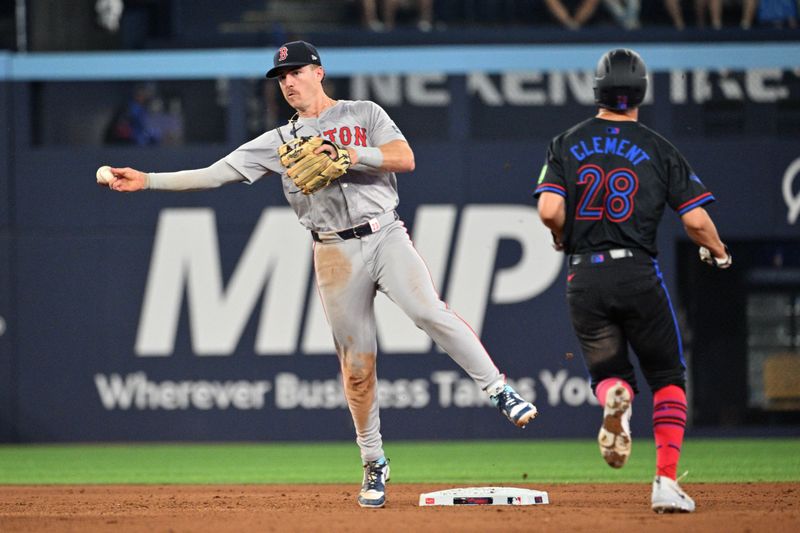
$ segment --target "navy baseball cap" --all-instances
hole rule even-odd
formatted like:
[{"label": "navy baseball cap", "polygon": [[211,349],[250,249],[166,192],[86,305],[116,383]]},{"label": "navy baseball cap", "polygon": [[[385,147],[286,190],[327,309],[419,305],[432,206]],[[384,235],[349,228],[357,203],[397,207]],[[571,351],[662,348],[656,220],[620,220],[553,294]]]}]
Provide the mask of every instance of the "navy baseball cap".
[{"label": "navy baseball cap", "polygon": [[286,67],[299,67],[310,64],[321,66],[321,61],[318,53],[315,47],[309,43],[304,41],[293,41],[282,45],[274,55],[274,67],[266,73],[266,78],[275,78],[279,76],[280,70]]}]

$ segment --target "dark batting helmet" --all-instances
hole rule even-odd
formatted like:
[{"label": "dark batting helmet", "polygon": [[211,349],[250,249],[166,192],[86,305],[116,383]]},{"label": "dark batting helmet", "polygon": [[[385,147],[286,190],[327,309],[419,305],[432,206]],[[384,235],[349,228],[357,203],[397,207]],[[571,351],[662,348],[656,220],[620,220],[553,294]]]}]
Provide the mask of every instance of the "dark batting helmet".
[{"label": "dark batting helmet", "polygon": [[623,110],[639,106],[644,99],[648,84],[646,66],[639,54],[629,49],[614,49],[604,54],[598,63],[594,80],[594,100],[601,107],[616,110]]}]

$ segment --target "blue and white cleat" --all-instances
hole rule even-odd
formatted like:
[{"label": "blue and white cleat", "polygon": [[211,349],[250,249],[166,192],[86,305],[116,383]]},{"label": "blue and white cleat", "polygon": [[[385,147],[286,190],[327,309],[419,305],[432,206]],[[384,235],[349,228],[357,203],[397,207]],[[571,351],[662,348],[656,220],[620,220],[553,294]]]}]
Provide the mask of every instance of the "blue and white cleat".
[{"label": "blue and white cleat", "polygon": [[363,481],[360,493],[358,497],[358,502],[361,507],[368,508],[380,508],[384,506],[385,502],[385,484],[389,481],[390,475],[389,460],[384,457],[364,464],[364,474]]},{"label": "blue and white cleat", "polygon": [[531,420],[537,416],[538,412],[535,406],[531,403],[524,400],[510,385],[506,384],[501,392],[490,397],[493,403],[512,423],[523,429]]}]

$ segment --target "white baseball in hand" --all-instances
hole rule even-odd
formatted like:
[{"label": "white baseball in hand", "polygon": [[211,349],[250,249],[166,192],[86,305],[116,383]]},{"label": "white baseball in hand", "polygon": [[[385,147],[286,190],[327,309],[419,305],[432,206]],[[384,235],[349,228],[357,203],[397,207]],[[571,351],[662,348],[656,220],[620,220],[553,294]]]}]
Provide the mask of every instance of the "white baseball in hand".
[{"label": "white baseball in hand", "polygon": [[99,168],[96,173],[97,183],[103,185],[108,185],[116,179],[111,170],[110,166],[104,165]]}]

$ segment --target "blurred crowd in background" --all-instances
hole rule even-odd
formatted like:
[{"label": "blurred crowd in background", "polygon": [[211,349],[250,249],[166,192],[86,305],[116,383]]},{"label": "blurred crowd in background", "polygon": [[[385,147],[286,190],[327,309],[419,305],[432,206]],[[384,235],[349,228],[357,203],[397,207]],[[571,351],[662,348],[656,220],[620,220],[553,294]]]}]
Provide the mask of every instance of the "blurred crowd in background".
[{"label": "blurred crowd in background", "polygon": [[604,34],[598,39],[607,41],[626,35],[659,40],[688,39],[698,32],[704,32],[703,38],[718,38],[725,33],[759,30],[793,40],[798,26],[799,0],[236,0],[228,3],[215,0],[77,0],[71,3],[60,0],[14,0],[0,3],[0,48],[22,51],[270,46],[298,36],[325,46],[362,46],[443,42],[509,42],[576,40],[587,31]]},{"label": "blurred crowd in background", "polygon": [[[729,17],[737,22],[742,29],[750,29],[754,23],[792,28],[797,26],[798,5],[796,0],[643,0],[540,0],[553,21],[570,30],[577,30],[599,17],[598,8],[602,7],[614,23],[627,30],[641,29],[643,7],[652,22],[657,22],[667,16],[675,28],[682,30],[687,26],[685,10],[691,10],[694,24],[701,29],[707,26],[722,30],[724,22],[723,13],[728,10],[737,12]],[[449,22],[461,22],[465,14],[470,15],[481,11],[474,1],[420,0],[358,0],[364,25],[372,31],[389,31],[396,27],[398,10],[414,11],[416,15],[416,27],[421,31],[428,32]],[[490,12],[489,20],[513,21],[520,4],[526,3],[512,0],[486,1],[483,9]],[[480,23],[480,18],[467,16],[466,20]],[[649,12],[655,4],[655,10],[664,11],[661,15]]]}]

